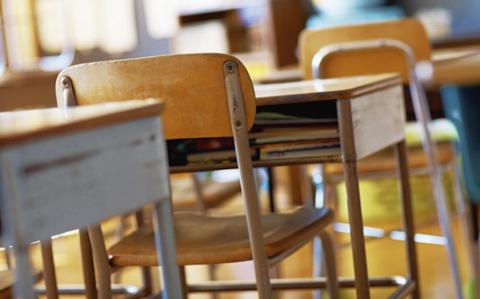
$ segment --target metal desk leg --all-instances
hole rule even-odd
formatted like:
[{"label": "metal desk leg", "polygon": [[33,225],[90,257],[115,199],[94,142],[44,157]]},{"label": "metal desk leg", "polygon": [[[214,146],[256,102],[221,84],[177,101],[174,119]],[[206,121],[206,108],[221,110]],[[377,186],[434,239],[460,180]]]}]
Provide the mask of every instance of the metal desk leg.
[{"label": "metal desk leg", "polygon": [[164,285],[164,289],[163,298],[184,298],[185,290],[183,291],[179,268],[177,263],[176,248],[176,241],[174,231],[174,221],[172,211],[171,199],[163,199],[155,205],[154,225],[156,246],[158,253],[159,261],[161,261],[161,270],[163,275]]},{"label": "metal desk leg", "polygon": [[351,103],[346,100],[337,101],[337,108],[339,119],[340,135],[341,141],[344,172],[344,177],[346,186],[351,242],[353,257],[353,262],[355,277],[356,291],[357,299],[370,299],[370,293],[365,244],[359,187],[359,180],[357,170],[357,162],[353,125]]},{"label": "metal desk leg", "polygon": [[417,256],[415,240],[415,229],[413,215],[413,210],[411,196],[411,189],[410,187],[408,163],[406,152],[406,146],[404,140],[395,146],[395,151],[398,167],[398,172],[400,180],[400,184],[401,198],[403,210],[403,218],[405,233],[406,257],[407,257],[409,274],[411,281],[415,283],[415,287],[412,293],[412,299],[420,299],[420,291],[419,278],[417,265]]},{"label": "metal desk leg", "polygon": [[365,244],[365,240],[363,230],[363,223],[360,200],[359,185],[356,162],[344,162],[345,176],[345,181],[347,190],[348,202],[348,209],[350,228],[351,243],[353,254],[353,258],[357,299],[366,299],[370,298],[366,253]]}]

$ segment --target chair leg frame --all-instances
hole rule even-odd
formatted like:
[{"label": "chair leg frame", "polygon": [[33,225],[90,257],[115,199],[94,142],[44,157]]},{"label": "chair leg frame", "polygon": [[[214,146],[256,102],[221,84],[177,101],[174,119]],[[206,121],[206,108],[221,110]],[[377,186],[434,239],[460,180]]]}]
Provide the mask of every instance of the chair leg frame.
[{"label": "chair leg frame", "polygon": [[326,280],[327,285],[327,289],[329,294],[330,299],[340,299],[339,290],[338,277],[336,267],[336,263],[334,243],[331,235],[326,231],[322,231],[319,236],[320,237],[323,249],[323,254],[325,266],[326,274],[327,282]]},{"label": "chair leg frame", "polygon": [[247,225],[252,253],[258,290],[258,295],[260,299],[268,299],[272,296],[267,259],[265,251],[261,225],[260,208],[256,190],[247,132],[248,131],[244,108],[243,97],[240,82],[237,63],[233,61],[226,61],[223,66],[224,77],[225,81],[231,125],[233,134],[238,167],[240,172],[240,177],[242,194],[245,204]]},{"label": "chair leg frame", "polygon": [[[194,192],[196,196],[197,204],[197,208],[199,212],[205,215],[209,214],[208,213],[208,206],[206,202],[202,186],[199,178],[197,174],[198,173],[190,173],[191,176],[194,189]],[[208,277],[209,281],[216,280],[216,265],[207,265],[208,269]],[[216,294],[212,294],[212,299],[217,299],[217,298]]]},{"label": "chair leg frame", "polygon": [[[256,291],[256,285],[255,281],[245,281],[222,281],[208,282],[189,284],[188,289],[190,293],[221,292]],[[299,279],[272,279],[271,281],[272,289],[277,291],[290,290],[305,290],[328,289],[328,278],[301,278]],[[393,292],[397,292],[409,284],[409,290],[415,283],[409,279],[398,276],[391,276],[389,277],[378,277],[370,278],[369,281],[370,287],[374,288],[399,287]],[[356,287],[355,279],[350,278],[338,278],[338,289],[351,289]],[[402,298],[408,295],[410,291],[405,294],[401,295],[393,298]]]},{"label": "chair leg frame", "polygon": [[408,267],[409,279],[415,283],[415,287],[411,290],[413,299],[420,299],[419,279],[416,247],[415,238],[415,228],[413,216],[413,209],[411,197],[411,191],[408,164],[405,141],[402,141],[395,146],[395,152],[398,168],[398,175],[400,179],[400,189],[403,214],[403,221],[405,233],[405,245]]}]

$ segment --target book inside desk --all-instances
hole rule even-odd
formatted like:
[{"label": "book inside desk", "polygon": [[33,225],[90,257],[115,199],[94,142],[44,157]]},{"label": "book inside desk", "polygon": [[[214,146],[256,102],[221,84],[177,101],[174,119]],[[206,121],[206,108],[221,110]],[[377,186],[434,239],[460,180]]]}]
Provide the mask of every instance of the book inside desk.
[{"label": "book inside desk", "polygon": [[[255,166],[272,166],[277,165],[300,164],[308,160],[321,162],[339,161],[340,153],[340,143],[336,101],[322,101],[320,102],[312,102],[292,104],[258,106],[254,125],[249,134],[252,158]],[[177,169],[192,169],[203,170],[236,167],[235,156],[232,138],[217,138],[211,139],[168,140],[170,165],[173,171]]]}]

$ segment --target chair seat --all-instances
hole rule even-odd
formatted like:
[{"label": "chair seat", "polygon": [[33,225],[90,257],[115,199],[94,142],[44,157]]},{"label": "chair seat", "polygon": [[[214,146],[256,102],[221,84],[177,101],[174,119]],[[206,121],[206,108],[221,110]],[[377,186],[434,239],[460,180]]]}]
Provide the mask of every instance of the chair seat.
[{"label": "chair seat", "polygon": [[[202,185],[204,198],[204,203],[206,208],[211,208],[216,207],[223,203],[237,194],[241,191],[240,183],[237,179],[236,181],[222,182],[210,182]],[[188,179],[178,180],[172,180],[172,195],[175,210],[196,210],[198,207],[198,201],[192,181],[189,177]]]},{"label": "chair seat", "polygon": [[[179,265],[208,264],[213,264],[237,262],[251,260],[252,257],[245,218],[243,215],[227,217],[212,217],[188,213],[175,213],[175,223],[177,243],[177,259]],[[271,214],[262,216],[262,225],[267,257],[274,257],[297,245],[303,241],[307,241],[317,234],[322,229],[333,221],[333,212],[328,209],[317,209],[309,207],[300,207],[286,213],[278,214]],[[108,250],[112,267],[135,266],[154,266],[158,265],[152,229],[147,227],[137,230],[114,245]]]},{"label": "chair seat", "polygon": [[[358,173],[389,172],[396,171],[396,162],[393,149],[389,148],[359,161],[357,164]],[[427,162],[422,146],[407,147],[408,155],[408,162],[410,169],[427,168]],[[438,163],[441,165],[445,165],[452,162],[455,157],[451,143],[444,142],[437,144],[438,154]],[[330,163],[324,165],[324,171],[326,175],[343,175],[343,165],[340,163]]]},{"label": "chair seat", "polygon": [[[430,134],[433,141],[438,143],[451,142],[458,142],[459,138],[459,134],[454,124],[450,120],[446,119],[435,119],[430,122],[429,129]],[[420,123],[416,122],[408,122],[405,127],[405,135],[407,146],[422,146],[422,128]]]}]

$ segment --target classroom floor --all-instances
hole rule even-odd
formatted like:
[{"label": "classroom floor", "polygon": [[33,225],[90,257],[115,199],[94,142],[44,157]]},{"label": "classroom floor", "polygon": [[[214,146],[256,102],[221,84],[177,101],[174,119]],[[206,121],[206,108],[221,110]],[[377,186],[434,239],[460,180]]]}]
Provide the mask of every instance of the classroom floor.
[{"label": "classroom floor", "polygon": [[[421,286],[422,298],[448,299],[454,297],[445,247],[437,245],[418,244],[419,265],[421,277]],[[370,275],[375,276],[404,274],[406,270],[403,243],[389,239],[378,239],[367,242],[368,264]],[[78,236],[72,234],[54,240],[55,261],[57,266],[58,280],[61,284],[77,284],[82,282],[81,270],[78,245]],[[310,265],[312,246],[308,245],[282,263],[279,272],[281,277],[308,277],[312,270]],[[337,262],[341,276],[351,276],[353,272],[351,254],[346,235],[337,234]],[[252,270],[251,263],[240,263],[231,265],[221,265],[216,269],[218,277],[229,279],[252,279]],[[466,281],[467,271],[464,248],[460,241],[462,235],[458,219],[454,219],[454,233],[457,238],[457,246],[460,257],[464,281]],[[114,277],[115,282],[127,283],[131,285],[139,285],[141,281],[138,269],[129,269]],[[207,268],[201,265],[187,268],[189,281],[200,281],[206,278]],[[108,243],[114,241],[119,221],[115,219],[110,221],[103,226],[106,234]],[[439,233],[439,229],[433,218],[428,219],[422,219],[423,225],[418,231],[424,233]],[[283,292],[278,298],[312,298],[312,292]],[[219,295],[218,299],[257,298],[253,293],[231,293]],[[230,204],[223,208],[221,213],[225,213],[237,211],[242,202],[237,198]],[[372,298],[385,298],[393,291],[389,289],[377,289],[372,292]],[[38,251],[38,245],[33,249],[34,263],[37,267],[41,267]],[[355,297],[351,291],[342,291],[342,299],[353,298]],[[197,294],[189,297],[193,299],[213,298],[207,294]],[[398,223],[384,223],[384,228],[396,227]],[[79,298],[79,296],[63,296],[66,297]]]}]

